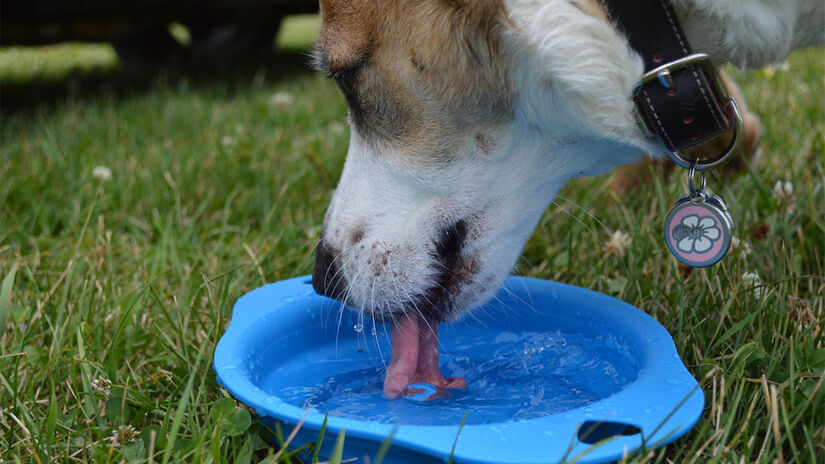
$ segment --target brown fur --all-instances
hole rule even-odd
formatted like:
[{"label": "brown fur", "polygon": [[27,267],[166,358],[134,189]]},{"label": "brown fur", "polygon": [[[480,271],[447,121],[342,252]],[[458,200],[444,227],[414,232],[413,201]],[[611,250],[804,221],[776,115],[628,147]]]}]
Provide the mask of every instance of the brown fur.
[{"label": "brown fur", "polygon": [[349,0],[345,1],[327,0],[321,0],[320,5],[323,21],[319,43],[325,53],[326,65],[330,70],[344,68],[359,62],[369,50],[374,40],[374,29],[380,18],[377,7],[378,3],[371,0]]},{"label": "brown fur", "polygon": [[610,21],[608,17],[607,13],[602,3],[598,0],[580,0],[571,3],[576,6],[586,14],[593,17],[602,19],[606,22]]},{"label": "brown fur", "polygon": [[447,0],[418,1],[402,0],[381,2],[341,0],[321,1],[322,31],[319,43],[322,64],[334,75],[341,70],[352,73],[342,75],[347,82],[338,81],[348,95],[353,122],[361,134],[407,149],[409,157],[416,160],[449,157],[454,147],[441,145],[447,141],[457,142],[456,135],[474,126],[497,123],[510,115],[511,91],[507,85],[507,68],[498,47],[498,34],[505,15],[500,0],[451,1]]}]

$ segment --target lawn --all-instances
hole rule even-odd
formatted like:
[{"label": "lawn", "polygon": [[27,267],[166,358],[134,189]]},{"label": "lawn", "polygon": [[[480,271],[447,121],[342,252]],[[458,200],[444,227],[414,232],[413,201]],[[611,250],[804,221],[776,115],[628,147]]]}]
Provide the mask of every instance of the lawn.
[{"label": "lawn", "polygon": [[[262,284],[310,272],[324,211],[342,166],[347,146],[346,106],[333,83],[307,69],[305,52],[317,29],[317,19],[305,16],[286,23],[272,57],[236,64],[211,63],[140,72],[124,69],[108,46],[69,44],[42,49],[0,48],[0,329],[0,462],[300,462],[311,462],[302,449],[290,459],[271,444],[290,432],[266,429],[216,385],[210,358],[238,296]],[[783,67],[741,73],[731,70],[764,127],[762,160],[736,179],[709,181],[726,198],[736,221],[737,249],[712,269],[687,271],[670,258],[660,237],[663,220],[671,202],[686,190],[684,180],[667,182],[655,168],[650,182],[631,195],[617,196],[603,178],[577,180],[566,187],[542,219],[516,270],[520,274],[561,281],[609,293],[647,311],[670,331],[687,366],[704,387],[707,407],[695,430],[666,448],[627,458],[645,462],[823,462],[825,455],[825,71],[823,51],[797,51]],[[624,255],[604,251],[615,230],[627,232],[633,238]]]}]

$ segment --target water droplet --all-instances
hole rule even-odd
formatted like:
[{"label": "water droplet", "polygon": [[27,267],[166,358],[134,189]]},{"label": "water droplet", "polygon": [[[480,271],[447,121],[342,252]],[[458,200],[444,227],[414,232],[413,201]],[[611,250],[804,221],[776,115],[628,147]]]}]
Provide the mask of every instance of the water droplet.
[{"label": "water droplet", "polygon": [[557,291],[553,291],[551,294],[551,298],[554,299],[559,299],[559,293]]},{"label": "water droplet", "polygon": [[268,396],[264,401],[267,406],[273,408],[279,406],[281,403],[277,397],[272,396]]},{"label": "water droplet", "polygon": [[358,313],[358,317],[356,323],[354,327],[355,332],[360,333],[363,331],[364,327],[364,312],[362,311]]},{"label": "water droplet", "polygon": [[371,335],[376,337],[377,333],[375,326],[373,326],[371,330]]}]

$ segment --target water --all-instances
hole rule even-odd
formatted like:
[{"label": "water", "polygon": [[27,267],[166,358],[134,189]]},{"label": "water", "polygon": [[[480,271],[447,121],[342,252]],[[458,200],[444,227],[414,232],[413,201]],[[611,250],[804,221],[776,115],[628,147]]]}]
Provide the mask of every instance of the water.
[{"label": "water", "polygon": [[452,425],[460,423],[466,411],[468,424],[494,423],[540,417],[587,405],[619,391],[636,378],[638,370],[627,346],[613,336],[586,336],[578,333],[513,331],[495,333],[485,329],[462,328],[459,332],[442,331],[441,367],[445,376],[464,376],[468,382],[468,389],[452,391],[448,398],[418,403],[404,399],[386,400],[382,393],[384,369],[381,357],[389,361],[389,341],[381,336],[381,356],[371,336],[359,342],[370,349],[359,351],[356,339],[339,340],[337,353],[334,345],[324,345],[287,360],[262,379],[260,386],[263,390],[299,407],[312,407],[335,416],[393,424]]},{"label": "water", "polygon": [[360,333],[363,331],[364,327],[364,313],[365,312],[361,311],[358,316],[358,322],[353,326],[354,330],[356,333]]}]

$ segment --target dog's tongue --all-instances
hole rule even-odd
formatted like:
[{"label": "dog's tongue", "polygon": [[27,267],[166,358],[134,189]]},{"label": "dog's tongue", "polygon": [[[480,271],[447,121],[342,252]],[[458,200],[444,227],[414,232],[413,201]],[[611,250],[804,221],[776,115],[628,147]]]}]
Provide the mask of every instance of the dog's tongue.
[{"label": "dog's tongue", "polygon": [[414,388],[408,388],[409,384],[424,383],[434,385],[440,393],[446,388],[466,388],[466,381],[462,378],[445,378],[440,371],[438,359],[438,326],[436,321],[429,321],[422,317],[409,313],[392,326],[392,351],[390,363],[388,367],[383,389],[386,396],[392,399],[402,395],[411,396],[417,393]]}]

